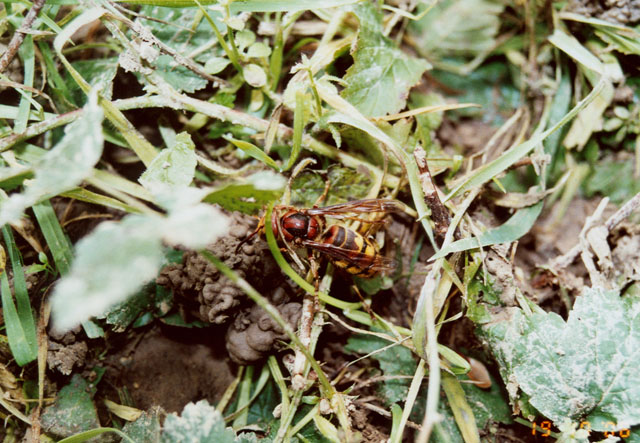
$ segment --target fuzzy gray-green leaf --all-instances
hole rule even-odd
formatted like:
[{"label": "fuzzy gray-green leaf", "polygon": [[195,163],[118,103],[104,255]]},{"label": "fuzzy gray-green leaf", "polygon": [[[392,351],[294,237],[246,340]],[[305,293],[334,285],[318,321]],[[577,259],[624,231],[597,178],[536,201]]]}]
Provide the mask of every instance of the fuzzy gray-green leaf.
[{"label": "fuzzy gray-green leaf", "polygon": [[559,424],[566,418],[576,421],[589,421],[593,430],[611,431],[611,422],[615,423],[615,429],[629,428],[640,423],[640,373],[637,369],[640,365],[640,298],[632,296],[620,297],[618,292],[588,287],[577,300],[566,322],[555,313],[537,313],[527,317],[515,309],[507,321],[497,321],[482,328],[492,350],[502,367],[502,374],[512,387],[516,385],[529,397],[529,402],[543,415]]},{"label": "fuzzy gray-green leaf", "polygon": [[342,93],[343,97],[356,107],[363,114],[368,117],[375,117],[395,113],[404,108],[411,87],[418,83],[424,71],[430,68],[430,64],[425,60],[413,57],[403,52],[388,38],[383,35],[381,20],[382,16],[372,3],[362,3],[353,9],[360,22],[360,30],[356,49],[353,54],[354,64],[348,71],[344,78],[348,82],[348,86]]}]

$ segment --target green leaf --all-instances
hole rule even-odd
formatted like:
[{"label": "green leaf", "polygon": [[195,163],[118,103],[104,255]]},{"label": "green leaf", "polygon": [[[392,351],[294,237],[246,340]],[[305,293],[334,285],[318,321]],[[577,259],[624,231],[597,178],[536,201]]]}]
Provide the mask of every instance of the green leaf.
[{"label": "green leaf", "polygon": [[598,74],[602,75],[604,71],[603,63],[574,37],[565,33],[559,29],[557,27],[553,34],[548,39],[551,43],[580,63],[580,64]]},{"label": "green leaf", "polygon": [[624,203],[637,193],[640,192],[640,180],[634,179],[634,166],[632,162],[619,162],[608,159],[604,159],[593,166],[593,171],[589,177],[584,181],[584,190],[587,197],[591,197],[597,193],[601,194],[610,198],[613,203],[620,204]]},{"label": "green leaf", "polygon": [[195,169],[197,165],[197,158],[195,152],[195,145],[187,132],[182,132],[175,137],[175,144],[161,151],[153,160],[139,180],[143,186],[153,192],[159,188],[167,187],[185,187],[191,184],[195,173]]},{"label": "green leaf", "polygon": [[138,419],[133,422],[127,422],[123,428],[123,432],[135,442],[158,442],[160,439],[161,427],[157,409],[153,409],[150,411],[145,411]]},{"label": "green leaf", "polygon": [[441,375],[442,377],[442,387],[445,392],[449,405],[451,408],[457,424],[465,442],[480,442],[479,434],[474,414],[466,398],[465,393],[459,381],[455,376],[443,371]]},{"label": "green leaf", "polygon": [[567,418],[573,421],[589,421],[593,430],[599,431],[612,430],[610,422],[615,423],[615,429],[624,429],[640,423],[640,373],[637,369],[640,365],[640,298],[632,296],[620,297],[617,292],[596,288],[586,288],[576,302],[566,322],[555,313],[536,313],[526,317],[519,308],[510,310],[508,316],[501,316],[504,320],[484,326],[482,332],[501,367],[501,372],[511,393],[518,386],[529,398],[529,403],[557,425]]},{"label": "green leaf", "polygon": [[4,201],[0,210],[0,226],[17,220],[27,208],[44,199],[72,189],[91,174],[94,166],[101,157],[103,146],[102,128],[103,112],[97,101],[96,94],[91,94],[89,102],[85,107],[82,117],[69,125],[63,138],[37,162],[33,164],[35,176],[33,180],[23,193],[11,195],[8,200]]},{"label": "green leaf", "polygon": [[71,243],[61,227],[52,205],[48,200],[33,206],[33,210],[52,255],[57,268],[61,275],[67,274],[69,270],[73,258],[72,247]]},{"label": "green leaf", "polygon": [[295,178],[292,187],[291,203],[296,206],[303,207],[311,207],[323,193],[326,185],[325,179],[329,181],[329,192],[325,201],[321,203],[321,206],[326,206],[334,204],[341,203],[351,200],[362,199],[366,197],[373,184],[373,177],[369,176],[365,173],[337,165],[333,165],[328,169],[327,173],[323,175],[311,170],[305,170]]},{"label": "green leaf", "polygon": [[214,75],[212,74],[217,74],[225,69],[231,62],[227,58],[221,57],[213,57],[206,61],[204,66],[204,70],[209,74]]},{"label": "green leaf", "polygon": [[465,396],[472,409],[479,428],[486,428],[492,423],[498,422],[508,424],[512,423],[512,412],[505,394],[502,390],[501,384],[491,377],[492,384],[490,389],[482,389],[472,384],[466,383],[461,383],[462,387],[465,392]]},{"label": "green leaf", "polygon": [[38,350],[35,321],[32,311],[21,258],[9,226],[5,224],[2,228],[4,240],[12,265],[13,281],[16,303],[14,303],[6,270],[2,270],[0,277],[0,291],[2,300],[3,314],[7,337],[11,351],[18,365],[22,366],[36,359]]},{"label": "green leaf", "polygon": [[243,73],[245,81],[251,86],[255,88],[260,88],[265,85],[267,81],[267,77],[266,73],[263,68],[255,64],[247,64],[243,69]]},{"label": "green leaf", "polygon": [[222,137],[246,153],[250,156],[264,163],[268,166],[276,170],[280,170],[280,166],[261,149],[251,143],[245,141],[239,140],[233,138],[228,135]]},{"label": "green leaf", "polygon": [[398,48],[394,42],[383,35],[382,15],[372,2],[364,2],[353,8],[360,23],[360,29],[356,49],[353,54],[354,62],[343,79],[349,84],[342,93],[343,97],[356,107],[361,113],[368,117],[375,117],[398,112],[405,107],[410,88],[420,81],[422,74],[431,67],[426,60],[417,59],[408,55]]},{"label": "green leaf", "polygon": [[98,416],[92,399],[95,389],[86,381],[80,376],[76,374],[72,378],[69,384],[62,388],[58,393],[55,403],[44,411],[40,419],[44,431],[59,437],[67,437],[77,433],[90,430],[99,426]]},{"label": "green leaf", "polygon": [[91,430],[78,433],[64,439],[58,441],[58,443],[83,443],[92,439],[100,435],[107,433],[114,433],[123,439],[122,441],[129,443],[136,443],[128,437],[128,436],[118,429],[114,428],[104,427],[92,429]]},{"label": "green leaf", "polygon": [[[116,332],[122,332],[138,318],[143,312],[147,312],[153,307],[157,293],[158,285],[151,283],[146,285],[134,295],[125,301],[110,308],[104,315],[107,323],[113,325]],[[167,307],[172,306],[168,303]]]},{"label": "green leaf", "polygon": [[57,283],[51,299],[54,327],[60,330],[66,330],[91,317],[103,314],[112,306],[123,301],[138,290],[147,282],[155,277],[164,260],[163,243],[197,249],[205,246],[227,232],[228,228],[227,218],[215,208],[204,204],[179,208],[165,217],[145,215],[130,215],[117,222],[104,222],[76,244],[76,256],[70,272]]},{"label": "green leaf", "polygon": [[502,243],[509,243],[518,239],[524,235],[529,231],[540,214],[544,205],[542,201],[532,206],[518,210],[512,217],[499,227],[491,229],[485,232],[478,237],[472,237],[463,239],[453,242],[433,255],[431,259],[434,260],[445,256],[451,253]]},{"label": "green leaf", "polygon": [[200,76],[183,66],[177,64],[171,56],[167,55],[160,55],[153,64],[155,68],[155,72],[177,91],[192,93],[206,87],[208,80]]},{"label": "green leaf", "polygon": [[535,134],[528,140],[510,149],[494,160],[478,168],[472,173],[459,185],[446,196],[445,201],[454,197],[473,187],[482,185],[509,167],[532,150],[574,117],[590,103],[594,101],[611,83],[605,79],[601,79],[592,90],[592,91],[573,108],[560,120],[548,129],[543,132],[539,132]]},{"label": "green leaf", "polygon": [[[431,59],[440,59],[455,56],[474,56],[490,50],[496,46],[496,39],[501,22],[499,16],[504,8],[504,3],[498,1],[484,0],[444,0],[438,2],[421,19],[410,23],[410,30],[412,37],[416,40],[417,46],[421,53]],[[422,8],[428,8],[430,3],[426,2]]]},{"label": "green leaf", "polygon": [[[24,71],[23,84],[28,88],[33,88],[34,84],[35,68],[35,55],[33,39],[32,35],[27,34],[19,48],[18,53],[23,63]],[[21,96],[16,119],[15,124],[13,129],[15,133],[21,133],[25,131],[27,127],[29,116],[31,112],[31,106],[34,105],[34,111],[43,110],[36,107],[37,103],[33,101],[31,91],[25,89],[20,91]]]},{"label": "green leaf", "polygon": [[[114,57],[86,60],[74,61],[72,65],[78,72],[92,87],[96,87],[105,98],[111,99],[113,82],[118,68],[118,59]],[[67,72],[64,79],[72,98],[78,106],[84,106],[87,101],[87,96],[78,85],[69,73]]]},{"label": "green leaf", "polygon": [[449,72],[437,70],[433,70],[433,76],[451,90],[460,91],[455,97],[456,101],[480,104],[481,108],[470,107],[453,111],[447,115],[452,116],[474,117],[493,125],[501,125],[506,120],[506,116],[512,114],[513,110],[518,107],[522,100],[519,88],[512,83],[509,67],[506,63],[498,62],[490,62],[483,65],[468,75],[461,75]]},{"label": "green leaf", "polygon": [[264,209],[264,206],[280,197],[283,191],[286,181],[282,176],[269,171],[263,171],[254,174],[246,178],[244,182],[233,183],[212,191],[202,200],[208,203],[217,204],[230,211],[238,211],[248,214],[255,215]]},{"label": "green leaf", "polygon": [[381,352],[376,352],[380,349],[392,344],[391,343],[379,337],[369,335],[359,334],[349,338],[345,350],[348,352],[352,352],[360,354],[376,353],[370,357],[378,362],[385,376],[407,376],[407,379],[397,379],[385,380],[380,389],[380,393],[386,405],[389,406],[394,403],[404,402],[407,396],[411,381],[411,377],[415,372],[417,367],[417,363],[410,350],[403,346],[399,345],[393,346]]},{"label": "green leaf", "polygon": [[[195,2],[191,3],[194,8],[180,8],[164,7],[161,2],[147,2],[140,10],[140,15],[159,20],[158,21],[139,18],[137,21],[148,29],[161,41],[185,56],[203,47],[214,44],[217,40],[206,20],[202,20],[202,15],[196,6]],[[221,33],[225,33],[227,29],[222,20],[222,11],[208,9],[207,12]],[[198,51],[199,55],[195,57],[195,61],[205,63],[212,55],[211,50],[207,51]]]},{"label": "green leaf", "polygon": [[249,406],[247,418],[247,424],[251,425],[255,425],[266,431],[270,426],[274,426],[275,419],[273,415],[273,412],[276,406],[282,402],[281,393],[272,377],[269,379],[264,388],[256,398]]},{"label": "green leaf", "polygon": [[247,434],[237,437],[232,428],[227,428],[224,419],[220,413],[205,400],[202,400],[196,403],[190,403],[185,406],[180,416],[173,414],[168,415],[164,423],[162,437],[161,439],[162,443],[207,443],[211,442],[222,443],[258,442],[255,434]]},{"label": "green leaf", "polygon": [[[202,16],[198,8],[186,8],[178,9],[160,6],[144,6],[140,11],[143,16],[154,18],[160,21],[149,20],[140,18],[136,21],[149,29],[158,39],[185,57],[191,57],[192,53],[199,54],[192,58],[195,62],[204,63],[211,57],[212,51],[202,51],[201,48],[214,45],[217,40],[206,20],[202,20]],[[208,81],[185,67],[177,64],[171,55],[160,55],[151,64],[156,68],[155,72],[177,90],[192,93],[205,87]],[[221,20],[223,14],[219,11],[208,10],[208,13],[222,34],[226,31],[226,27]],[[221,55],[221,51],[216,48],[213,55]],[[147,2],[148,5],[162,5],[163,3]],[[191,4],[195,6],[195,2]]]}]

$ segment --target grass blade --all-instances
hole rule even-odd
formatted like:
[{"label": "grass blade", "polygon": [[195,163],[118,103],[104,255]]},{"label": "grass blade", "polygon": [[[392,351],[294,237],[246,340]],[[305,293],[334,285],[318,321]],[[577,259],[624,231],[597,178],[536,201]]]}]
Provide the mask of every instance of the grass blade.
[{"label": "grass blade", "polygon": [[258,147],[248,142],[240,140],[235,139],[229,136],[223,136],[223,138],[231,143],[246,153],[250,156],[264,163],[277,171],[281,170],[277,163]]},{"label": "grass blade", "polygon": [[[33,87],[34,74],[35,68],[35,55],[34,51],[33,38],[31,35],[27,35],[19,49],[19,53],[24,65],[24,77],[23,84],[28,87]],[[32,93],[26,90],[21,93],[22,96],[19,104],[18,115],[15,122],[14,131],[16,133],[20,133],[25,131],[28,123],[31,105],[31,99]]]},{"label": "grass blade", "polygon": [[442,386],[454,415],[457,424],[464,439],[465,443],[479,443],[480,439],[474,414],[465,397],[465,393],[456,377],[442,370]]},{"label": "grass blade", "polygon": [[33,210],[52,255],[57,268],[61,275],[68,274],[73,256],[71,243],[63,231],[50,201],[46,200],[33,206]]},{"label": "grass blade", "polygon": [[536,135],[527,141],[511,149],[491,162],[484,165],[477,169],[465,180],[448,194],[444,200],[447,201],[454,197],[462,194],[466,191],[477,186],[481,186],[512,165],[526,155],[550,135],[556,131],[578,114],[583,109],[597,97],[610,82],[606,79],[602,78],[587,96],[582,100],[558,122],[550,128],[543,132]]},{"label": "grass blade", "polygon": [[524,235],[529,231],[540,214],[544,205],[542,201],[534,205],[518,211],[502,225],[496,228],[488,230],[478,237],[472,237],[459,240],[450,244],[436,253],[432,258],[432,260],[441,258],[451,253],[502,243],[509,243],[515,241]]},{"label": "grass blade", "polygon": [[291,153],[284,170],[289,170],[295,163],[300,153],[302,146],[302,139],[304,124],[304,94],[300,91],[296,91],[296,107],[294,113],[294,129]]},{"label": "grass blade", "polygon": [[22,366],[36,359],[38,350],[35,323],[27,289],[22,262],[9,226],[5,224],[2,228],[5,244],[12,264],[14,288],[16,303],[14,304],[8,279],[7,273],[3,272],[1,277],[0,288],[2,300],[3,312],[10,349],[18,365]]}]

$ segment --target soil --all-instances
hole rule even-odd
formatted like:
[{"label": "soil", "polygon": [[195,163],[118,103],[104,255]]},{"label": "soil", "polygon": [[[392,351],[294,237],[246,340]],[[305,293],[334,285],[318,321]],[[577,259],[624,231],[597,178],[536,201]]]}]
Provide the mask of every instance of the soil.
[{"label": "soil", "polygon": [[640,4],[635,0],[569,0],[568,9],[572,12],[589,17],[593,17],[623,25],[633,26],[640,23]]},{"label": "soil", "polygon": [[158,405],[168,412],[180,412],[187,403],[206,399],[212,404],[217,403],[235,377],[236,367],[230,360],[221,340],[217,339],[221,334],[214,328],[208,328],[185,331],[181,328],[164,328],[154,327],[137,336],[109,356],[106,361],[107,370],[104,382],[117,390],[126,389],[131,396],[135,407],[145,410]]}]

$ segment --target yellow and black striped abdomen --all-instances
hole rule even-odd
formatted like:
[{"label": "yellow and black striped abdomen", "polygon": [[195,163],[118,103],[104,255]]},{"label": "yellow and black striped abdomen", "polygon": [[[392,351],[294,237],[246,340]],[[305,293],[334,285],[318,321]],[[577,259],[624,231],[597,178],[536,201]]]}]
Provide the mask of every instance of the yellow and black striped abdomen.
[{"label": "yellow and black striped abdomen", "polygon": [[377,255],[379,254],[378,249],[374,242],[360,234],[350,229],[337,225],[331,225],[322,236],[322,243],[331,245],[340,251],[332,254],[327,251],[334,265],[345,270],[351,274],[363,277],[371,277],[379,271],[373,267]]}]

